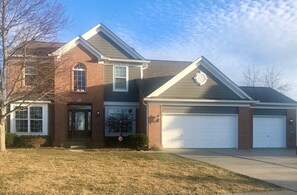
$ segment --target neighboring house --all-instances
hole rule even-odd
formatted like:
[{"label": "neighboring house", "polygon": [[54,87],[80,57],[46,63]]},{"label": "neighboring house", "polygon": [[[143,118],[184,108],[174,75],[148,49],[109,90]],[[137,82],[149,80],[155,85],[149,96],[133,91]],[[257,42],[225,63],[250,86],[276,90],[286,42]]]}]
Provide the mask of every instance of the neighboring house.
[{"label": "neighboring house", "polygon": [[[103,25],[101,24],[65,44],[55,44],[36,42],[36,51],[41,50],[55,59],[55,63],[60,63],[66,55],[68,59],[62,65],[67,70],[63,76],[55,76],[55,97],[65,97],[65,101],[39,101],[29,105],[29,109],[16,111],[11,115],[9,131],[24,135],[50,135],[56,144],[61,144],[74,140],[92,140],[93,144],[102,145],[107,141],[107,137],[140,133],[148,135],[149,139],[149,146],[169,148],[239,148],[296,147],[296,110],[297,102],[270,88],[254,87],[239,87],[227,77],[204,57],[199,58],[193,62],[150,60],[144,58]],[[25,72],[25,80],[31,76],[30,72]],[[11,104],[12,108],[18,104]]]}]

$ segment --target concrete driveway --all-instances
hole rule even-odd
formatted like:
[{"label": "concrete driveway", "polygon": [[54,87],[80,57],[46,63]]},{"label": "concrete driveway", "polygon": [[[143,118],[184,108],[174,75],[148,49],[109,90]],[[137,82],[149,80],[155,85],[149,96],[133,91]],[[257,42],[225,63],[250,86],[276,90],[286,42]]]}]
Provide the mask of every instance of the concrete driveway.
[{"label": "concrete driveway", "polygon": [[201,161],[221,167],[229,170],[235,172],[272,183],[294,191],[297,193],[297,159],[296,150],[288,149],[166,149],[166,151],[172,153],[185,157]]}]

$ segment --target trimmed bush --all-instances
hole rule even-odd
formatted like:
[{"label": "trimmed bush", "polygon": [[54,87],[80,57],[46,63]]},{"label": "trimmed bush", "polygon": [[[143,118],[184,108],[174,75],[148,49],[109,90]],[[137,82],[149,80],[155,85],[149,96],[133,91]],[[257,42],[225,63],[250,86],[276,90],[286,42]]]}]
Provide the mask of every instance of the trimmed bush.
[{"label": "trimmed bush", "polygon": [[17,136],[15,140],[15,146],[18,147],[25,147],[38,148],[42,146],[50,146],[50,140],[48,136],[31,136],[24,135],[20,136]]},{"label": "trimmed bush", "polygon": [[6,133],[5,136],[5,140],[6,138],[5,143],[7,148],[10,148],[14,146],[16,137],[17,137],[15,133]]},{"label": "trimmed bush", "polygon": [[127,141],[128,147],[134,149],[143,149],[147,148],[148,144],[148,137],[146,135],[142,134],[136,134],[134,135],[129,135]]},{"label": "trimmed bush", "polygon": [[119,136],[115,136],[117,137],[106,137],[105,140],[105,145],[106,147],[119,148],[125,148],[129,147],[127,145],[127,137],[123,137],[123,141],[120,142],[118,139]]},{"label": "trimmed bush", "polygon": [[142,134],[133,134],[135,135],[124,136],[122,141],[120,141],[118,140],[119,136],[113,137],[106,137],[105,140],[105,146],[108,147],[116,147],[123,148],[140,149],[146,149],[148,145],[148,138],[146,135]]}]

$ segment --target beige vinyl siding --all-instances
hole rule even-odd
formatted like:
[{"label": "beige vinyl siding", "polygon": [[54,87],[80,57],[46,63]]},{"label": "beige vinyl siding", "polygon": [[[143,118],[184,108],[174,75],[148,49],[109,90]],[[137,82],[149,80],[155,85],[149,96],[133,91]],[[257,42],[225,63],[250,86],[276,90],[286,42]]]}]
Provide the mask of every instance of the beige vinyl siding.
[{"label": "beige vinyl siding", "polygon": [[104,76],[105,80],[104,93],[104,101],[112,101],[131,102],[138,102],[139,100],[139,92],[136,80],[140,78],[140,67],[129,66],[129,77],[128,88],[128,92],[113,92],[113,66],[111,65],[105,65],[104,68]]},{"label": "beige vinyl siding", "polygon": [[[201,99],[212,99],[233,100],[238,100],[239,98],[236,94],[232,92],[229,88],[222,83],[206,70],[202,67],[199,67],[190,73],[171,87],[161,94],[159,97],[164,98],[178,98]],[[208,78],[207,82],[203,85],[199,86],[194,82],[193,78],[198,71],[202,70],[207,76]]]},{"label": "beige vinyl siding", "polygon": [[128,59],[133,59],[133,57],[126,52],[119,46],[109,38],[102,32],[98,32],[100,33],[96,34],[87,40],[90,44],[94,47],[102,54],[107,57],[113,58]]}]

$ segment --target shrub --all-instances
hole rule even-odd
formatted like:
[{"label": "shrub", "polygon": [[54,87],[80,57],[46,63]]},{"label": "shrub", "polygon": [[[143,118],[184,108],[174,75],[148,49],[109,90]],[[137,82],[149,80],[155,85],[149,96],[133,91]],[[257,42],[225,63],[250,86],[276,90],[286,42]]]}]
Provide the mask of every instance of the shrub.
[{"label": "shrub", "polygon": [[15,133],[6,133],[5,136],[5,140],[6,138],[5,143],[7,148],[9,148],[13,147],[15,143],[16,135]]},{"label": "shrub", "polygon": [[16,137],[15,142],[15,146],[18,147],[28,147],[39,148],[41,146],[49,146],[50,142],[50,140],[48,136],[32,136],[22,135],[24,136],[20,136]]},{"label": "shrub", "polygon": [[119,141],[118,138],[120,136],[115,136],[117,137],[106,137],[105,140],[105,146],[108,147],[113,147],[111,148],[118,147],[123,148],[127,147],[127,137],[123,137],[123,141]]},{"label": "shrub", "polygon": [[142,134],[136,134],[134,135],[129,135],[127,141],[128,147],[134,149],[143,149],[147,147],[148,145],[148,137],[146,135]]}]

